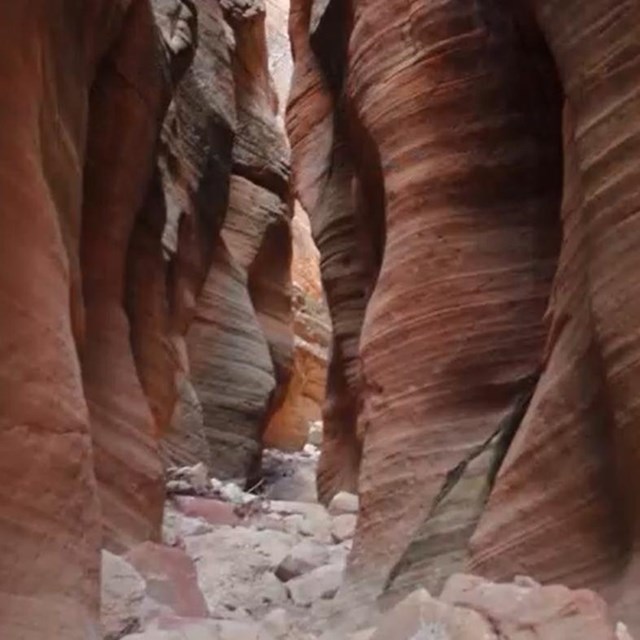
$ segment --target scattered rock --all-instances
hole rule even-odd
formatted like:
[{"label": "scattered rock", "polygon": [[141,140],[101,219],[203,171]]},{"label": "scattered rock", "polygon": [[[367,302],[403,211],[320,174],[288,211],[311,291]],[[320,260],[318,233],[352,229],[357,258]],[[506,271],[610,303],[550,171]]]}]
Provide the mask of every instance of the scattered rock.
[{"label": "scattered rock", "polygon": [[167,470],[167,493],[206,495],[210,492],[209,473],[205,464],[201,462],[193,466],[187,467],[172,467]]},{"label": "scattered rock", "polygon": [[232,481],[224,483],[216,479],[211,479],[210,484],[212,493],[223,501],[238,505],[242,505],[247,504],[255,500],[257,496],[251,493],[245,492],[240,485]]},{"label": "scattered rock", "polygon": [[195,562],[199,585],[213,617],[224,619],[234,618],[236,609],[245,608],[253,615],[263,615],[269,609],[283,604],[287,598],[287,593],[283,585],[273,573],[278,566],[297,542],[297,538],[289,534],[271,530],[260,531],[253,528],[219,526],[212,533],[185,539],[187,552]]},{"label": "scattered rock", "polygon": [[123,640],[271,640],[270,638],[260,634],[260,627],[254,623],[225,620],[182,620],[175,623],[171,629],[161,629],[149,630],[144,633],[126,636]]},{"label": "scattered rock", "polygon": [[311,503],[317,503],[316,478],[316,471],[317,457],[303,453],[286,454],[278,451],[268,450],[263,454],[263,472],[267,488],[265,494],[269,499],[295,501]]},{"label": "scattered rock", "polygon": [[329,513],[333,515],[350,514],[357,514],[359,509],[359,500],[357,495],[346,492],[338,492],[331,501],[328,508]]},{"label": "scattered rock", "polygon": [[273,500],[269,502],[268,512],[273,515],[277,515],[283,518],[286,530],[292,533],[310,537],[327,544],[332,542],[331,532],[332,522],[331,518],[322,505],[303,502],[279,501]]},{"label": "scattered rock", "polygon": [[329,555],[329,563],[333,564],[336,563],[341,563],[346,564],[347,558],[351,550],[352,546],[352,540],[348,540],[344,542],[339,544],[335,544],[328,547]]},{"label": "scattered rock", "polygon": [[320,453],[319,449],[315,445],[307,443],[303,448],[303,453],[307,455],[308,456],[315,458],[319,457]]},{"label": "scattered rock", "polygon": [[344,564],[333,564],[320,567],[304,575],[293,579],[286,583],[287,589],[292,600],[296,604],[302,606],[309,606],[314,602],[321,599],[329,599],[334,597],[341,584],[344,568]]},{"label": "scattered rock", "polygon": [[285,609],[274,609],[267,614],[263,619],[261,625],[263,630],[278,640],[288,638],[291,628],[291,622]]},{"label": "scattered rock", "polygon": [[350,539],[354,536],[357,519],[356,515],[352,514],[344,514],[334,517],[332,525],[331,532],[333,539],[337,542],[342,542]]},{"label": "scattered rock", "polygon": [[609,620],[606,606],[599,596],[588,590],[571,590],[562,586],[534,586],[524,587],[512,584],[494,584],[475,576],[455,575],[446,582],[441,598],[443,602],[465,610],[472,609],[491,621],[493,630],[501,640],[515,640],[522,637],[520,630],[526,627],[531,636],[543,640],[610,640],[613,636],[613,626]]},{"label": "scattered rock", "polygon": [[348,636],[347,640],[371,640],[376,630],[374,629],[364,629],[366,630],[359,631]]},{"label": "scattered rock", "polygon": [[276,575],[281,581],[285,582],[309,572],[328,563],[330,558],[329,552],[326,546],[316,541],[310,540],[305,540],[295,546],[279,565],[276,571]]},{"label": "scattered rock", "polygon": [[478,613],[470,609],[455,608],[433,599],[426,590],[422,589],[413,593],[400,603],[386,616],[373,634],[368,637],[372,640],[498,640],[489,623]]},{"label": "scattered rock", "polygon": [[531,588],[536,588],[542,586],[532,578],[528,576],[523,576],[519,575],[515,576],[513,581],[516,586]]},{"label": "scattered rock", "polygon": [[174,501],[178,509],[187,516],[201,519],[212,525],[229,525],[231,526],[240,524],[241,520],[236,513],[234,504],[210,498],[206,498],[186,496],[176,496]]}]

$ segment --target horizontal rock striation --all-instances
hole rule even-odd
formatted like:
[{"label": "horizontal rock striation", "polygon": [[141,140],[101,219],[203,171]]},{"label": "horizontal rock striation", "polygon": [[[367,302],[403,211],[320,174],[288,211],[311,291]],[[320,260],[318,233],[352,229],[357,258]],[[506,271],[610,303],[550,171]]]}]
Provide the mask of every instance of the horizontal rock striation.
[{"label": "horizontal rock striation", "polygon": [[364,195],[365,189],[361,175],[365,170],[363,159],[358,157],[356,143],[350,144],[352,132],[347,130],[348,109],[340,90],[342,79],[348,24],[344,12],[349,3],[335,4],[321,31],[326,36],[325,47],[321,38],[319,56],[312,47],[312,1],[291,3],[290,32],[295,63],[293,82],[287,118],[288,131],[293,152],[292,162],[297,196],[310,217],[313,235],[321,254],[322,280],[330,312],[332,328],[324,412],[324,441],[318,476],[319,498],[326,503],[340,490],[355,491],[362,446],[356,423],[361,382],[358,352],[360,335],[367,301],[379,262],[370,247],[380,240],[380,231],[373,221],[381,219],[380,189],[373,185],[374,207]]},{"label": "horizontal rock striation", "polygon": [[[175,462],[191,457],[224,466],[237,450],[211,435],[222,420],[228,440],[245,438],[251,455],[240,460],[233,474],[247,474],[259,458],[263,430],[287,385],[292,364],[293,342],[289,267],[291,258],[288,151],[268,70],[263,7],[259,2],[168,0],[109,2],[101,0],[45,0],[8,7],[0,26],[0,84],[7,99],[1,103],[0,218],[0,480],[0,614],[3,640],[34,640],[45,637],[85,640],[97,638],[99,551],[103,544],[119,553],[142,541],[159,539],[164,497],[162,458]],[[206,390],[233,376],[240,381],[233,394],[209,396]],[[232,419],[221,420],[225,399],[236,403]],[[210,320],[202,351],[193,343]],[[258,367],[264,386],[254,385],[250,369]],[[246,411],[255,394],[260,395],[255,410]],[[217,369],[203,359],[213,351]]]},{"label": "horizontal rock striation", "polygon": [[393,3],[380,0],[311,2],[293,1],[290,27],[296,68],[288,115],[296,190],[310,216],[322,258],[323,276],[335,330],[325,411],[326,434],[318,480],[321,497],[357,480],[362,506],[344,594],[397,597],[421,584],[438,591],[449,573],[466,567],[501,580],[522,572],[542,580],[598,588],[630,623],[637,624],[638,537],[637,444],[635,388],[636,313],[635,246],[635,139],[637,4],[603,0],[590,4],[497,0]]},{"label": "horizontal rock striation", "polygon": [[159,41],[148,2],[115,3],[99,1],[69,2],[61,0],[9,6],[2,20],[2,87],[7,97],[0,108],[2,129],[0,297],[1,408],[0,412],[2,500],[0,511],[0,603],[3,637],[29,639],[42,637],[97,638],[98,562],[101,528],[96,481],[97,476],[107,532],[121,525],[128,535],[151,535],[161,512],[161,496],[160,467],[152,434],[152,418],[144,399],[127,342],[128,323],[123,307],[123,285],[128,241],[153,168],[155,142],[168,95],[157,56]]}]

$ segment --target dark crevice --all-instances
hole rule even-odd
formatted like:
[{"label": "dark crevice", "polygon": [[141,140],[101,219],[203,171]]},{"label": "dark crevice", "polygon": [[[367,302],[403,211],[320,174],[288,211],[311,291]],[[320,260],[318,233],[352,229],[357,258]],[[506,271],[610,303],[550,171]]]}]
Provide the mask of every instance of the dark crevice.
[{"label": "dark crevice", "polygon": [[289,198],[290,187],[287,179],[269,170],[262,170],[255,166],[251,166],[238,162],[234,162],[232,168],[232,173],[239,176],[268,191],[278,196],[283,202],[287,202]]},{"label": "dark crevice", "polygon": [[472,450],[464,459],[448,472],[440,490],[432,503],[427,516],[412,538],[412,542],[396,565],[392,568],[384,587],[384,593],[391,593],[397,590],[396,580],[402,575],[411,570],[415,559],[415,548],[422,543],[424,537],[419,534],[428,524],[431,519],[438,514],[440,508],[464,477],[469,465],[487,451],[493,449],[491,462],[486,473],[485,490],[478,496],[479,501],[465,526],[468,530],[475,529],[489,497],[499,471],[526,413],[536,388],[541,372],[539,371],[520,382],[524,388],[516,397],[512,408],[486,440]]}]

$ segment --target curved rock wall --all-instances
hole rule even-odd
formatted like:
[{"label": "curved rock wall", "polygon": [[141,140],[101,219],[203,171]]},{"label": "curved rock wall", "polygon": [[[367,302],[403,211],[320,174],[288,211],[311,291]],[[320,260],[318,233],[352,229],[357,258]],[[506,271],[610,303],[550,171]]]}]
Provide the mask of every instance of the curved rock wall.
[{"label": "curved rock wall", "polygon": [[[486,571],[501,575],[513,563],[546,579],[595,584],[619,607],[616,613],[637,629],[640,625],[639,495],[637,477],[639,430],[635,394],[637,375],[637,319],[640,315],[637,279],[627,275],[635,272],[638,238],[636,159],[639,149],[634,133],[638,101],[636,94],[640,76],[635,49],[640,41],[640,32],[635,21],[639,3],[619,3],[603,0],[581,7],[572,2],[557,7],[546,1],[533,2],[535,14],[557,64],[566,98],[564,128],[565,161],[564,240],[549,313],[553,321],[548,343],[545,369],[517,438],[501,470],[486,513],[473,540],[474,563]],[[552,475],[553,483],[543,481]]]},{"label": "curved rock wall", "polygon": [[[263,428],[287,385],[292,359],[293,342],[289,272],[291,256],[288,151],[267,66],[263,3],[191,0],[45,0],[7,7],[0,25],[0,84],[7,99],[0,104],[0,429],[0,615],[3,640],[35,640],[44,637],[84,640],[101,638],[97,623],[100,546],[121,550],[139,541],[159,538],[164,494],[161,453],[172,462],[192,457],[223,465],[235,449],[211,437],[226,399],[239,407],[225,427],[228,439],[249,437],[252,456],[241,461],[233,473],[248,474],[259,456]],[[234,376],[242,380],[230,394],[208,397],[207,390]],[[247,368],[263,368],[264,389],[252,386]],[[206,335],[200,350],[196,333],[209,320],[218,333]],[[259,410],[246,412],[254,393],[260,393]]]},{"label": "curved rock wall", "polygon": [[361,506],[346,592],[395,598],[420,584],[436,591],[451,572],[469,566],[494,578],[512,578],[515,574],[600,588],[633,623],[638,501],[635,476],[638,430],[634,426],[635,280],[627,276],[635,265],[635,139],[633,134],[636,94],[637,2],[554,3],[499,0],[397,3],[379,0],[326,1],[294,0],[290,24],[296,69],[287,120],[292,144],[296,194],[309,212],[322,258],[323,277],[335,330],[325,409],[327,435],[317,481],[322,499],[358,484]]},{"label": "curved rock wall", "polygon": [[[107,529],[130,526],[132,535],[148,534],[159,521],[160,505],[148,501],[161,496],[160,470],[151,433],[151,416],[142,396],[127,343],[127,323],[122,304],[127,242],[153,166],[153,150],[166,96],[156,57],[158,40],[148,2],[56,1],[7,6],[1,27],[3,101],[0,109],[2,157],[0,235],[0,363],[0,408],[2,503],[0,510],[0,614],[3,636],[10,639],[44,637],[97,638],[98,557],[101,535],[95,476],[99,479]],[[126,500],[142,517],[122,507]],[[128,383],[125,397],[118,395]]]}]

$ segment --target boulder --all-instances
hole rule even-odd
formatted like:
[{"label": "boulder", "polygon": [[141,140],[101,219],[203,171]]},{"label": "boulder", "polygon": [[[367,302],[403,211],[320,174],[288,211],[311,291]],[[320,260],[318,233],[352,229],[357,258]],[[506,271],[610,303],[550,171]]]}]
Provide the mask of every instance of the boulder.
[{"label": "boulder", "polygon": [[169,629],[159,629],[149,630],[143,633],[124,636],[123,640],[271,640],[261,635],[259,626],[254,623],[223,620],[203,620],[199,621],[189,620],[175,620]]},{"label": "boulder", "polygon": [[489,620],[497,637],[506,640],[517,640],[521,637],[522,629],[526,627],[533,636],[542,640],[612,640],[615,636],[615,627],[604,601],[594,592],[586,590],[571,590],[563,586],[522,586],[511,584],[495,584],[478,577],[465,575],[455,575],[448,580],[441,595],[442,602],[461,610],[473,610]]},{"label": "boulder", "polygon": [[286,603],[287,594],[283,585],[273,573],[296,543],[297,538],[289,534],[271,530],[257,530],[252,528],[219,526],[213,532],[185,539],[186,553],[194,560],[198,578],[198,584],[213,617],[224,619],[234,618],[239,610],[245,609],[252,615],[263,615],[268,610]]},{"label": "boulder", "polygon": [[357,520],[357,515],[348,513],[348,514],[339,515],[333,518],[331,533],[334,541],[339,543],[353,538],[355,531]]},{"label": "boulder", "polygon": [[275,574],[281,581],[285,582],[309,572],[328,563],[330,558],[329,551],[325,545],[313,540],[304,540],[295,546],[277,567]]},{"label": "boulder", "polygon": [[323,439],[323,425],[322,421],[315,421],[310,424],[307,440],[308,443],[313,445],[317,447],[321,447]]},{"label": "boulder", "polygon": [[308,606],[317,601],[323,599],[330,599],[334,597],[338,590],[342,582],[344,569],[344,565],[340,563],[322,566],[299,577],[293,579],[286,583],[287,590],[292,600],[296,605],[303,606]]},{"label": "boulder", "polygon": [[200,462],[195,465],[184,467],[172,467],[167,470],[167,489],[168,493],[192,493],[198,495],[207,495],[211,490],[207,466],[204,463]]},{"label": "boulder", "polygon": [[359,507],[359,500],[357,495],[346,492],[340,492],[334,496],[329,504],[328,510],[330,514],[334,515],[347,514],[357,514]]},{"label": "boulder", "polygon": [[369,640],[414,640],[419,639],[448,640],[499,640],[489,621],[471,609],[453,607],[432,598],[426,590],[418,590],[406,598],[384,617]]}]

